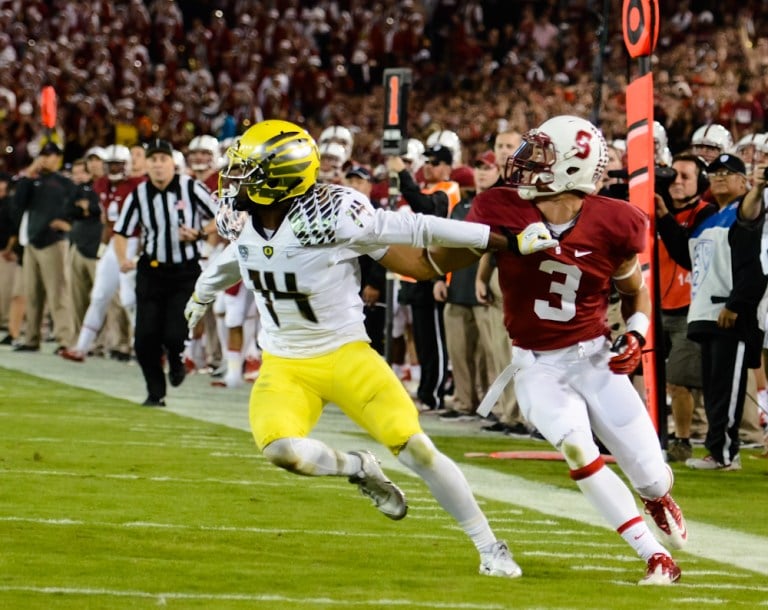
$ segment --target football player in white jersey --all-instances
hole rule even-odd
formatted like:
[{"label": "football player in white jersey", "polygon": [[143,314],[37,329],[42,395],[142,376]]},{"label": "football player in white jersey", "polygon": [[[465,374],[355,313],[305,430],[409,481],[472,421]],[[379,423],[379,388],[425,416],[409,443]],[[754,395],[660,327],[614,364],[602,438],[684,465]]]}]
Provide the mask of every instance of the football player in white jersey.
[{"label": "football player in white jersey", "polygon": [[[449,512],[472,540],[481,556],[480,574],[517,578],[522,573],[504,542],[496,538],[458,465],[438,450],[421,428],[414,403],[383,358],[372,349],[365,331],[358,258],[365,253],[398,271],[398,264],[420,256],[427,277],[438,273],[425,247],[428,243],[479,249],[506,247],[506,239],[480,225],[415,214],[401,214],[374,208],[365,196],[344,186],[318,183],[319,155],[315,141],[303,128],[285,121],[271,120],[253,125],[227,153],[229,164],[222,172],[220,186],[221,208],[217,216],[218,229],[233,242],[201,275],[185,312],[192,327],[219,291],[241,279],[254,292],[262,324],[258,342],[263,349],[262,368],[250,397],[250,424],[256,444],[273,464],[296,474],[311,476],[345,476],[389,518],[396,520],[406,517],[407,505],[402,491],[384,475],[376,458],[368,451],[342,452],[308,436],[327,403],[333,403],[424,480],[439,503]],[[404,244],[399,250],[388,245]]]}]

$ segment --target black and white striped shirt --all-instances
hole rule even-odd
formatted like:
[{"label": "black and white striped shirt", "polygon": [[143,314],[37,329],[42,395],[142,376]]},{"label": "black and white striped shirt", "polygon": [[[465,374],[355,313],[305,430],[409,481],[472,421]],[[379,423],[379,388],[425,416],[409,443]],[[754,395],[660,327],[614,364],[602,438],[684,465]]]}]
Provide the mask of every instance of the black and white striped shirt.
[{"label": "black and white striped shirt", "polygon": [[139,185],[126,199],[113,229],[115,233],[128,237],[135,234],[136,227],[141,227],[143,252],[150,260],[165,264],[177,264],[196,260],[200,257],[199,242],[181,242],[179,238],[179,227],[183,225],[200,230],[204,220],[213,218],[216,210],[216,204],[210,192],[204,184],[188,176],[175,175],[166,189],[161,191],[148,180]]}]

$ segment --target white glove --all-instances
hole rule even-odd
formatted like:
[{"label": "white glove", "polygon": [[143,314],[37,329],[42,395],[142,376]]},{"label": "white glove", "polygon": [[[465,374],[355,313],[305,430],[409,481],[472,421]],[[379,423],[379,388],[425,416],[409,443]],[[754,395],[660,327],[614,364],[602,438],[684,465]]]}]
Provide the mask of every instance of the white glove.
[{"label": "white glove", "polygon": [[212,303],[203,303],[198,300],[197,295],[193,293],[186,305],[184,311],[184,315],[187,321],[189,330],[194,329],[203,317]]},{"label": "white glove", "polygon": [[523,255],[527,255],[557,246],[559,245],[559,241],[553,238],[546,226],[543,222],[537,222],[529,225],[521,232],[516,235],[516,239],[517,251]]}]

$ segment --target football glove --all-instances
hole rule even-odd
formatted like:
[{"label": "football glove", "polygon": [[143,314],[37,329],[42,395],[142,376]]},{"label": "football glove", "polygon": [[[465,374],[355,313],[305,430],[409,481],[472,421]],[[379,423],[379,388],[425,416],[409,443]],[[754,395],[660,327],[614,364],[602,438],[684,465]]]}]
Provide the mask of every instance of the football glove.
[{"label": "football glove", "polygon": [[510,247],[513,252],[523,255],[527,255],[557,246],[560,242],[553,238],[546,226],[543,222],[537,222],[529,225],[522,231],[516,235],[507,235]]},{"label": "football glove", "polygon": [[626,375],[632,374],[637,368],[640,363],[642,355],[642,348],[645,343],[645,339],[637,331],[630,331],[616,338],[611,347],[611,351],[618,353],[610,359],[608,365],[613,374]]},{"label": "football glove", "polygon": [[194,329],[203,317],[211,304],[210,302],[204,303],[198,300],[197,296],[194,292],[185,306],[184,313],[189,329]]}]

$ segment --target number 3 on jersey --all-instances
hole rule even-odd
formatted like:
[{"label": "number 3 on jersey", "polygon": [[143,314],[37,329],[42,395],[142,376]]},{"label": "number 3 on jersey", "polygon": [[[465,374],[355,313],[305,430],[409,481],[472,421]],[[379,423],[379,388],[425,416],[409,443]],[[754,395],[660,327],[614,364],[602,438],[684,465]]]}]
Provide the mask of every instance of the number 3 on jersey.
[{"label": "number 3 on jersey", "polygon": [[297,288],[296,273],[285,273],[284,278],[285,290],[278,290],[274,272],[262,272],[250,269],[249,278],[253,283],[255,290],[261,293],[271,317],[276,326],[281,326],[274,307],[274,300],[286,299],[295,301],[297,307],[302,317],[312,322],[318,322],[309,302],[309,295],[299,292]]},{"label": "number 3 on jersey", "polygon": [[549,287],[550,293],[560,295],[560,307],[555,307],[548,300],[538,299],[534,300],[534,310],[537,316],[541,319],[565,322],[575,317],[576,313],[576,302],[577,290],[583,273],[578,267],[551,260],[544,260],[539,267],[539,270],[550,275],[557,274],[564,276],[561,282],[559,276],[553,276],[553,280]]}]

